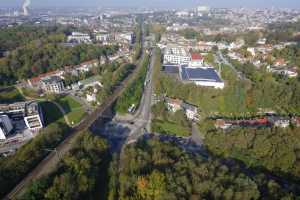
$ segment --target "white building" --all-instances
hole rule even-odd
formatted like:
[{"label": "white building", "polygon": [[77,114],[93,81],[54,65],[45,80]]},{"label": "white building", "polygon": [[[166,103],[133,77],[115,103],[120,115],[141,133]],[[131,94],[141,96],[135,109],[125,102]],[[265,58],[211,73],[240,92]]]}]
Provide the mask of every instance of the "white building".
[{"label": "white building", "polygon": [[6,115],[1,115],[0,118],[0,140],[6,140],[6,136],[12,131],[13,127],[11,122],[8,116]]},{"label": "white building", "polygon": [[105,44],[107,44],[110,40],[110,35],[107,33],[97,33],[96,36],[96,40]]},{"label": "white building", "polygon": [[167,47],[164,52],[164,64],[176,64],[180,65],[189,64],[189,63],[191,59],[189,54],[187,50],[181,47]]},{"label": "white building", "polygon": [[165,99],[167,107],[168,110],[175,113],[176,112],[180,110],[183,110],[185,112],[186,116],[189,120],[193,120],[198,121],[199,119],[198,108],[196,106],[186,103],[182,100],[178,99],[174,99],[167,97]]},{"label": "white building", "polygon": [[187,103],[183,103],[182,106],[182,107],[184,110],[188,119],[191,120],[199,121],[199,119],[198,108],[195,106]]},{"label": "white building", "polygon": [[122,41],[123,42],[125,42],[130,44],[134,43],[134,33],[130,32],[126,33],[122,33],[117,36],[118,38],[115,39]]},{"label": "white building", "polygon": [[46,77],[41,80],[41,86],[43,90],[49,93],[54,93],[58,94],[64,91],[64,84],[62,79],[58,76],[49,76],[51,77]]},{"label": "white building", "polygon": [[24,119],[26,126],[31,130],[36,131],[42,128],[43,128],[43,117],[40,106],[39,106],[37,102],[31,102],[27,104],[26,105],[25,110],[25,114]]},{"label": "white building", "polygon": [[96,100],[96,94],[94,93],[88,93],[87,95],[86,93],[86,98],[88,102],[95,102]]},{"label": "white building", "polygon": [[69,41],[67,42],[85,43],[91,43],[91,38],[89,34],[77,32],[72,32],[72,35],[69,35],[67,40]]}]

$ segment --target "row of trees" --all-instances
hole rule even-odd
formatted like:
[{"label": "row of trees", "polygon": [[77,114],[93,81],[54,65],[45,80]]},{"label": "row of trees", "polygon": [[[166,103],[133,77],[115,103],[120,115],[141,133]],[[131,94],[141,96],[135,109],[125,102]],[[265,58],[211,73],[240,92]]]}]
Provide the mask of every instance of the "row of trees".
[{"label": "row of trees", "polygon": [[120,64],[113,63],[104,68],[104,70],[101,74],[102,78],[102,82],[103,86],[97,95],[97,99],[99,102],[103,102],[113,91],[122,81],[124,81],[135,68],[136,66],[132,64],[124,64],[120,65]]},{"label": "row of trees", "polygon": [[48,153],[46,149],[54,148],[65,138],[69,131],[69,127],[67,125],[60,123],[53,123],[46,128],[42,130],[40,134],[33,140],[29,142],[17,151],[15,155],[5,158],[0,159],[0,198],[12,190],[14,186],[28,174],[32,168],[34,168]]},{"label": "row of trees", "polygon": [[34,182],[28,189],[21,199],[42,200],[42,199],[53,200],[65,199],[65,200],[88,199],[96,199],[98,198],[103,199],[107,188],[107,170],[110,159],[107,142],[105,140],[93,135],[89,132],[84,132],[76,141],[73,148],[62,160],[57,170],[49,176]]},{"label": "row of trees", "polygon": [[155,139],[145,141],[139,141],[137,144],[127,147],[124,152],[124,157],[121,159],[122,165],[117,183],[113,184],[118,188],[111,188],[111,194],[116,194],[116,190],[118,191],[117,198],[121,200],[134,199],[140,200],[185,199],[241,199],[245,200],[250,199],[293,199],[294,195],[287,192],[276,182],[267,178],[262,174],[256,174],[248,175],[237,165],[231,163],[230,167],[223,163],[221,160],[212,158],[204,158],[198,155],[191,155],[170,142],[161,142]]},{"label": "row of trees", "polygon": [[123,114],[128,112],[128,108],[134,104],[137,108],[139,105],[143,94],[144,88],[144,84],[147,73],[147,71],[149,64],[149,56],[145,55],[142,62],[140,67],[139,72],[136,78],[126,89],[120,98],[117,100],[115,108],[116,111]]}]

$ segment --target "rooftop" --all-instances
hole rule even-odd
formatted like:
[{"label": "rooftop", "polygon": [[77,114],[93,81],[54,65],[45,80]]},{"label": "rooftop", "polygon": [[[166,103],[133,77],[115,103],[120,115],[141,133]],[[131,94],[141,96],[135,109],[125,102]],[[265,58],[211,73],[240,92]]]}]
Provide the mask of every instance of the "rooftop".
[{"label": "rooftop", "polygon": [[224,82],[220,79],[220,78],[216,71],[212,68],[191,68],[184,66],[181,67],[181,72],[180,77],[181,75],[182,80],[203,81]]},{"label": "rooftop", "polygon": [[27,104],[26,103],[25,111],[25,115],[28,116],[39,114],[39,107],[37,102],[31,102]]},{"label": "rooftop", "polygon": [[58,76],[48,76],[50,77],[46,77],[41,80],[44,84],[55,84],[62,81],[62,79]]},{"label": "rooftop", "polygon": [[198,53],[191,53],[191,59],[194,60],[203,60],[203,57]]}]

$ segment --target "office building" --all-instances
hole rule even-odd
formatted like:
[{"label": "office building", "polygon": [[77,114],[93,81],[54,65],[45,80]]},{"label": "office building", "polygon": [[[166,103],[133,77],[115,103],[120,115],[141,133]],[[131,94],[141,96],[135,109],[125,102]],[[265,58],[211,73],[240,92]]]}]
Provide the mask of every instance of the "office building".
[{"label": "office building", "polygon": [[12,131],[13,127],[11,122],[8,116],[6,115],[1,115],[0,118],[0,140],[5,140],[8,134]]}]

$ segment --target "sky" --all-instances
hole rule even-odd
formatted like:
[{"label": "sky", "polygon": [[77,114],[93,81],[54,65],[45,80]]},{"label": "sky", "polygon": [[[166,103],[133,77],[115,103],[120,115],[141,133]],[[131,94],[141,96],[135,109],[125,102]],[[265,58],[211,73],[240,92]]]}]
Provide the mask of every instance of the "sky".
[{"label": "sky", "polygon": [[[154,7],[185,8],[189,8],[200,5],[205,5],[213,7],[259,7],[266,8],[270,7],[285,8],[295,8],[300,9],[300,0],[32,0],[32,7],[45,7],[49,6],[53,7],[78,6],[99,6],[108,7],[106,6],[131,7]],[[0,0],[0,7],[16,7],[22,5],[22,0]]]}]

